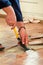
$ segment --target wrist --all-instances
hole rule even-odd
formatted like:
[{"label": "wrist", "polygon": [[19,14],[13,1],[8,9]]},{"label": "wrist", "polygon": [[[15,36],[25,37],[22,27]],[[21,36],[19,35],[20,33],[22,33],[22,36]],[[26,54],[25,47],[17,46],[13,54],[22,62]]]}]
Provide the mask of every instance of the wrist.
[{"label": "wrist", "polygon": [[19,32],[24,29],[25,30],[27,29],[23,26],[19,28]]}]

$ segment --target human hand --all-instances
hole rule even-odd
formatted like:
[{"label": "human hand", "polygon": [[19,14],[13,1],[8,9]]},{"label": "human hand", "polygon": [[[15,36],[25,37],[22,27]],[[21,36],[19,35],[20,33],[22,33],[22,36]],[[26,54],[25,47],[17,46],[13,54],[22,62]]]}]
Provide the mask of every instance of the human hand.
[{"label": "human hand", "polygon": [[9,26],[14,26],[15,28],[16,24],[16,16],[13,14],[8,14],[6,18],[6,21]]},{"label": "human hand", "polygon": [[23,28],[21,28],[20,32],[19,30],[20,37],[22,41],[22,45],[23,44],[27,45],[28,43],[28,34],[27,34],[25,29]]}]

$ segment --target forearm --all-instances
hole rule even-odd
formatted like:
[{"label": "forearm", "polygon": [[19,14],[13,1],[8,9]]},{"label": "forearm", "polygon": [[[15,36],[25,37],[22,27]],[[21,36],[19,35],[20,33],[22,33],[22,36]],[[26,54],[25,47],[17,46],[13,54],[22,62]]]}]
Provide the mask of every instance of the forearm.
[{"label": "forearm", "polygon": [[13,6],[9,6],[2,9],[7,13],[7,14],[6,18],[5,18],[8,25],[10,26],[14,26],[15,28],[16,24],[16,16],[14,11],[12,7]]},{"label": "forearm", "polygon": [[[11,16],[12,15],[16,17],[15,13],[12,7],[10,6],[6,7],[2,9],[7,13],[7,15]],[[24,27],[24,23],[21,21],[22,22],[17,22],[17,26],[18,28],[23,27]],[[13,22],[14,22],[14,21],[13,20]]]},{"label": "forearm", "polygon": [[6,15],[10,14],[8,15],[12,14],[15,14],[13,9],[12,6],[9,6],[2,9],[8,14]]}]

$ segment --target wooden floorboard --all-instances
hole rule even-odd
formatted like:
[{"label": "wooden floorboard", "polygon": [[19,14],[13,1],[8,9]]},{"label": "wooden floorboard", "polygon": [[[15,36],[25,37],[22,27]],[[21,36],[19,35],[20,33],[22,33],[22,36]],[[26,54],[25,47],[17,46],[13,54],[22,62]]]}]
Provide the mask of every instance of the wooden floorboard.
[{"label": "wooden floorboard", "polygon": [[[29,57],[28,58],[26,52],[24,52],[21,54],[15,54],[14,52],[10,53],[6,53],[2,56],[0,58],[0,65],[29,65],[27,64],[35,65],[33,64],[39,65],[43,65],[43,49],[40,49],[36,51],[38,54],[38,58],[36,60],[33,56],[33,58]],[[27,57],[29,61],[28,62],[26,61]],[[32,60],[33,60],[33,61],[32,62]],[[27,63],[26,64],[26,62],[27,62]],[[35,63],[34,64],[34,62],[35,62]]]},{"label": "wooden floorboard", "polygon": [[[37,41],[37,44],[41,43],[39,44],[43,43],[43,38],[38,39],[31,39],[33,37],[34,38],[36,36],[37,37],[41,37],[39,35],[41,34],[42,36],[43,32],[43,24],[42,23],[36,24],[29,23],[25,25],[26,27],[27,32],[30,37],[31,35],[31,37],[29,40],[29,46],[28,47],[35,49],[38,55],[37,59],[28,57],[27,56],[26,52],[22,51],[24,50],[20,48],[22,47],[17,46],[17,47],[10,48],[13,46],[17,45],[18,41],[16,40],[15,35],[13,31],[11,31],[11,28],[5,23],[5,19],[1,18],[0,19],[0,43],[4,46],[5,46],[7,50],[5,50],[2,52],[0,52],[0,65],[39,65],[43,65],[43,45],[37,45],[36,44]],[[28,59],[28,62],[25,60]],[[34,43],[35,45],[33,45]],[[32,44],[32,45],[31,46],[31,44]],[[9,48],[9,49],[8,50],[8,48]],[[27,64],[27,63],[28,63],[29,64]]]}]

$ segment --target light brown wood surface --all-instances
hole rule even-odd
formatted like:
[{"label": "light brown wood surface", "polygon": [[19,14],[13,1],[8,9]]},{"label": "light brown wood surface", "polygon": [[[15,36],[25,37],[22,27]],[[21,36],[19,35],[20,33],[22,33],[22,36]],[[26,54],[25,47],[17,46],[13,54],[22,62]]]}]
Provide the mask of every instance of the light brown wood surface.
[{"label": "light brown wood surface", "polygon": [[[27,61],[25,61],[27,59],[27,54],[24,52],[20,54],[16,54],[13,52],[12,53],[6,53],[0,57],[0,65],[25,65],[25,62],[27,62],[26,65],[31,64],[31,65],[34,65],[35,64],[35,65],[43,65],[43,49],[40,49],[36,51],[38,53],[39,58],[36,59],[35,58],[30,58],[29,56],[28,59],[30,60],[28,62]],[[34,61],[33,59],[35,59]],[[31,60],[32,62],[30,62]],[[35,62],[34,64],[33,62]],[[33,60],[33,61],[32,61]],[[27,63],[28,63],[28,64]]]},{"label": "light brown wood surface", "polygon": [[[6,25],[8,24],[5,23],[5,19],[2,19],[1,17],[0,22],[0,43],[6,47],[11,49],[9,49],[2,52],[0,52],[0,65],[25,65],[25,61],[27,58],[27,54],[24,52],[23,52],[22,48],[21,50],[19,46],[11,48],[11,47],[17,45],[17,41],[18,42],[16,39],[13,31],[11,31],[10,27]],[[36,24],[29,23],[25,25],[27,30],[28,35],[31,36],[29,35],[33,36],[41,33],[42,35],[43,33],[43,24],[42,23]],[[39,57],[34,61],[36,63],[34,64],[33,62],[33,60],[31,64],[34,65],[36,64],[37,65],[43,65],[43,45],[34,45],[31,46],[31,45],[28,46],[34,49],[36,49],[36,53],[37,52]],[[31,41],[35,41],[35,43],[33,44],[37,43],[36,42],[36,40],[41,40],[41,42],[43,42],[43,38],[39,39],[31,40],[30,39],[30,43]],[[30,64],[30,59],[29,62]],[[37,51],[37,49],[38,49],[38,50]],[[29,60],[29,57],[28,58]],[[33,58],[32,57],[32,59],[33,59]]]}]

